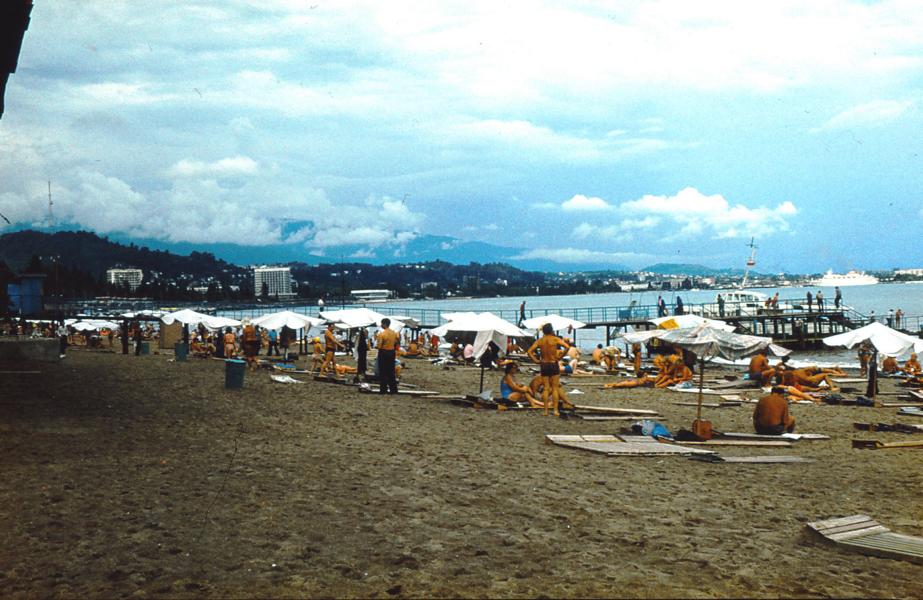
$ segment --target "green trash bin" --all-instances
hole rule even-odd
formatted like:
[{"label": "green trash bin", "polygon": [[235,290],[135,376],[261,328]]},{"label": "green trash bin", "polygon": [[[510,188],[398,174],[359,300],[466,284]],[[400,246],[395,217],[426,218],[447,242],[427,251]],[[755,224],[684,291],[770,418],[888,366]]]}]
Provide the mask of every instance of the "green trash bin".
[{"label": "green trash bin", "polygon": [[175,358],[176,362],[185,362],[187,358],[188,354],[188,347],[186,343],[182,342],[178,342],[174,344]]},{"label": "green trash bin", "polygon": [[150,343],[146,341],[145,341],[141,343],[140,354],[141,355],[149,355],[150,353]]},{"label": "green trash bin", "polygon": [[246,368],[246,362],[242,360],[230,359],[225,361],[225,387],[229,389],[242,389],[243,387]]}]

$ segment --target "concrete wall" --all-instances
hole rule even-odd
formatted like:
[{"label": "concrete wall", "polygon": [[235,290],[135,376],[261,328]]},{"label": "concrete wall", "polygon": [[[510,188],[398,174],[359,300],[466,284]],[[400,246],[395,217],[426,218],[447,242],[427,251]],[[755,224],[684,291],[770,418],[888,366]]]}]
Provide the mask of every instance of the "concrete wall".
[{"label": "concrete wall", "polygon": [[34,360],[50,362],[60,361],[59,348],[60,341],[56,338],[48,338],[30,339],[9,337],[0,338],[0,360]]}]

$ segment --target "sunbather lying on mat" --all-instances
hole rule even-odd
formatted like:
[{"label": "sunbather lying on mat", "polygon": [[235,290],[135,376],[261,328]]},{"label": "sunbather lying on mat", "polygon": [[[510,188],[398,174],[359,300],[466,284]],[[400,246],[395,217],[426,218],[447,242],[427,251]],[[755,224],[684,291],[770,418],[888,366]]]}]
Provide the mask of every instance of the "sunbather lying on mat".
[{"label": "sunbather lying on mat", "polygon": [[526,400],[534,408],[544,408],[544,404],[533,396],[529,387],[516,382],[513,378],[519,372],[519,368],[518,364],[514,362],[506,363],[504,370],[504,375],[500,383],[501,396],[505,399],[516,401]]},{"label": "sunbather lying on mat", "polygon": [[797,386],[804,391],[816,391],[821,390],[820,383],[824,381],[829,391],[838,391],[838,387],[831,379],[829,374],[821,372],[820,368],[814,367],[804,367],[806,368],[778,370],[777,379],[781,379],[781,383],[786,386]]},{"label": "sunbather lying on mat", "polygon": [[616,382],[607,383],[603,386],[605,389],[624,388],[649,387],[653,387],[655,382],[655,378],[644,375],[643,376],[633,379]]},{"label": "sunbather lying on mat", "polygon": [[799,387],[791,386],[780,386],[784,388],[787,399],[792,400],[808,400],[818,404],[823,403],[821,399],[799,389]]},{"label": "sunbather lying on mat", "polygon": [[356,374],[358,371],[356,367],[349,366],[340,364],[335,364],[336,375],[352,374]]}]

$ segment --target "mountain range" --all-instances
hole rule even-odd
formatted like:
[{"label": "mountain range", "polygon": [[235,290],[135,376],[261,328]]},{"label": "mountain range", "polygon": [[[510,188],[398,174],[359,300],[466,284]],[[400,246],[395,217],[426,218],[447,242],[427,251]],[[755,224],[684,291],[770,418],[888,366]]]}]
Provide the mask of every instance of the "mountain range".
[{"label": "mountain range", "polygon": [[[504,263],[526,271],[551,272],[626,272],[635,270],[624,265],[609,263],[556,263],[534,259],[518,259],[524,249],[481,242],[464,241],[448,236],[422,235],[410,241],[398,251],[392,248],[369,249],[356,245],[337,246],[323,255],[312,254],[299,244],[243,245],[228,243],[199,244],[132,238],[122,234],[111,234],[103,237],[87,232],[79,232],[58,227],[54,229],[12,231],[0,236],[0,257],[14,269],[23,268],[31,256],[56,253],[68,256],[81,256],[85,267],[97,273],[117,262],[128,264],[139,259],[151,264],[135,264],[140,268],[151,269],[155,263],[166,259],[168,255],[183,256],[210,254],[214,257],[216,268],[222,262],[243,266],[257,264],[286,264],[298,262],[308,265],[347,263],[362,263],[377,265],[439,261],[462,265],[473,263]],[[659,263],[638,270],[665,275],[738,276],[743,272],[738,269],[717,269],[700,265]],[[121,246],[149,250],[141,254],[128,254],[116,248],[106,248],[105,242],[112,242]],[[52,239],[58,240],[49,248]],[[80,235],[55,235],[51,233]]]}]

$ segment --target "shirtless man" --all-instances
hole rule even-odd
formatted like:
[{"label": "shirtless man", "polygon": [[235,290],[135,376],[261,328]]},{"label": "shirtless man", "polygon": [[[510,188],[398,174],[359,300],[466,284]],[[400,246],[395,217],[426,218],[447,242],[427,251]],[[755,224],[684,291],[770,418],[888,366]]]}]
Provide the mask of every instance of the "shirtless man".
[{"label": "shirtless man", "polygon": [[917,358],[917,353],[911,353],[909,359],[905,363],[903,368],[904,374],[910,376],[919,375],[923,369],[921,369],[921,365]]},{"label": "shirtless man", "polygon": [[780,435],[786,432],[793,433],[795,426],[795,419],[789,414],[787,401],[784,395],[785,390],[781,387],[773,387],[771,394],[760,399],[755,408],[753,416],[754,428],[757,434],[768,435]]},{"label": "shirtless man", "polygon": [[334,323],[329,323],[325,332],[324,343],[325,341],[325,356],[324,361],[320,369],[320,375],[324,375],[329,365],[332,367],[333,374],[336,375],[335,351],[343,347],[341,343],[336,338],[334,331]]},{"label": "shirtless man", "polygon": [[761,385],[769,381],[775,374],[775,370],[771,368],[766,354],[765,350],[762,350],[751,358],[748,369],[749,379],[756,382]]},{"label": "shirtless man", "polygon": [[560,416],[559,409],[559,403],[562,399],[567,400],[560,385],[560,370],[558,362],[560,358],[568,348],[567,343],[555,335],[551,325],[547,323],[542,328],[543,336],[535,341],[527,351],[527,355],[535,362],[539,364],[543,387],[542,394],[542,400],[544,407],[544,415],[548,415],[549,404],[548,400],[551,395],[554,416]]}]

